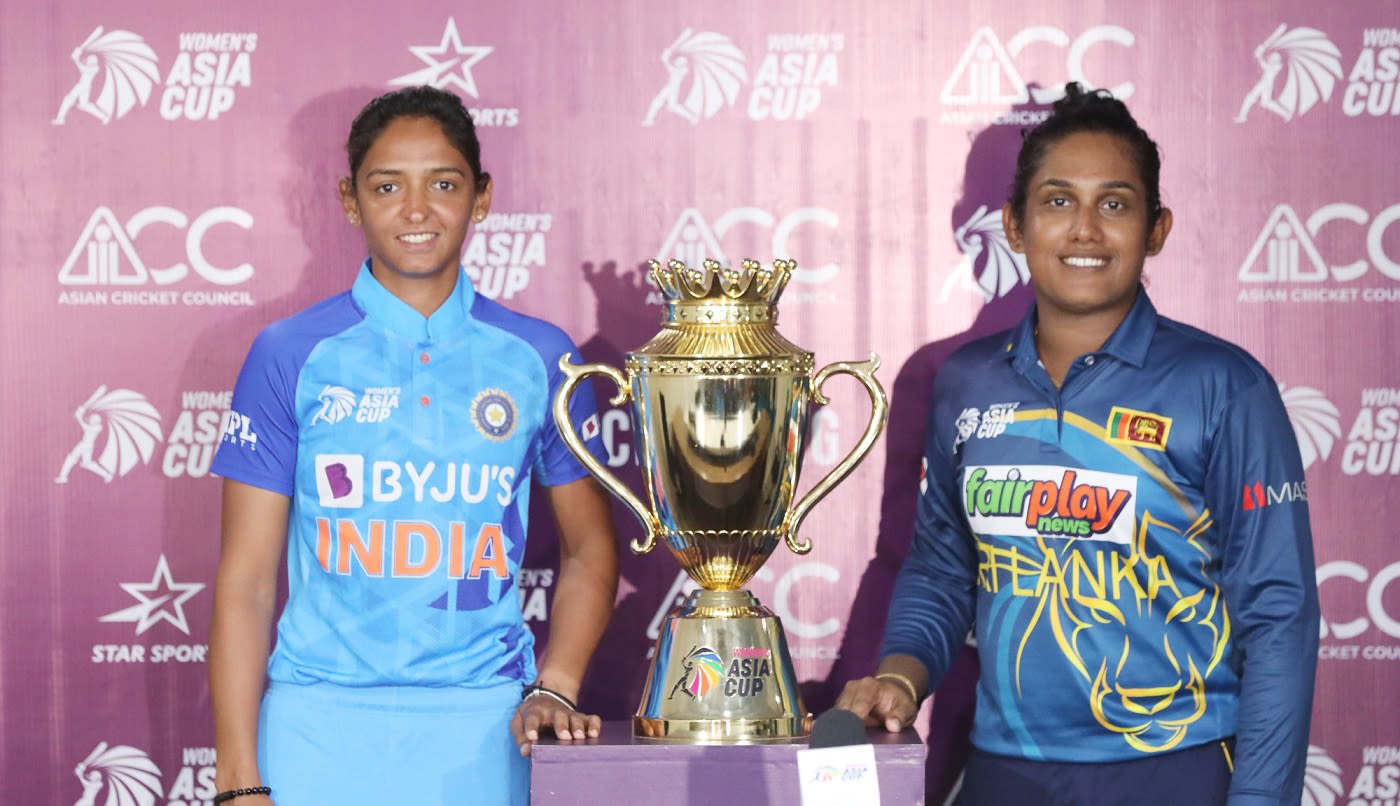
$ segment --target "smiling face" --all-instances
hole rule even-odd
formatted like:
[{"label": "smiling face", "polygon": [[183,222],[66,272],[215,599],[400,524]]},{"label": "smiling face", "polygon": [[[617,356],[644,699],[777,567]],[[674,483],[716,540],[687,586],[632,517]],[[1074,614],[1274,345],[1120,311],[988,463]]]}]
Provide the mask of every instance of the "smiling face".
[{"label": "smiling face", "polygon": [[455,284],[463,244],[470,220],[482,221],[489,209],[491,190],[489,178],[478,191],[477,179],[466,159],[444,135],[440,123],[429,117],[398,117],[388,124],[365,154],[352,183],[348,177],[340,182],[341,200],[348,220],[364,229],[374,275],[387,289],[401,297],[416,296],[428,285],[445,297]]},{"label": "smiling face", "polygon": [[1061,315],[1101,315],[1124,318],[1134,302],[1146,257],[1159,253],[1171,228],[1171,212],[1163,208],[1155,223],[1149,225],[1147,189],[1129,146],[1115,134],[1092,131],[1073,132],[1047,148],[1039,167],[1028,184],[1024,216],[1018,220],[1010,203],[1003,210],[1003,223],[1011,248],[1026,255],[1041,317]]}]

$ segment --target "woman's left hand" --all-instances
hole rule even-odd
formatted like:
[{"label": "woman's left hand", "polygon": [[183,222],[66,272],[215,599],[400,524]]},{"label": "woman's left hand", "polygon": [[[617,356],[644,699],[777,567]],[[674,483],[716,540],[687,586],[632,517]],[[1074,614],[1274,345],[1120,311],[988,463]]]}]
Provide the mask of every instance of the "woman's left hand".
[{"label": "woman's left hand", "polygon": [[537,694],[526,699],[522,702],[510,724],[511,733],[518,745],[522,756],[529,756],[533,745],[542,731],[553,731],[559,740],[568,741],[599,737],[601,728],[600,716],[581,713],[572,709],[550,696]]}]

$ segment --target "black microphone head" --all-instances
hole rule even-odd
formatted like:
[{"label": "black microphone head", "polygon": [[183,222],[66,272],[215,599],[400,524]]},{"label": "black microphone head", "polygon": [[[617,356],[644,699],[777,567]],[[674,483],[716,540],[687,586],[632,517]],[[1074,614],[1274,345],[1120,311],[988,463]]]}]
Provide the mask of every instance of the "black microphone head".
[{"label": "black microphone head", "polygon": [[813,724],[809,742],[810,748],[815,749],[864,744],[868,743],[864,721],[851,711],[843,709],[832,709],[818,717]]}]

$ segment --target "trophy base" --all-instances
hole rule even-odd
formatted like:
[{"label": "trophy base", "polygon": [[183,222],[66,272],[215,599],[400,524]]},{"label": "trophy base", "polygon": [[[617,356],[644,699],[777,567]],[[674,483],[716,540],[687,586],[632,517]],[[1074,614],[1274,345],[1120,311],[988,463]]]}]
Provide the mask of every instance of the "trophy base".
[{"label": "trophy base", "polygon": [[663,623],[647,678],[643,700],[633,721],[634,736],[655,741],[694,744],[736,744],[795,741],[809,735],[812,717],[804,709],[779,619],[746,591],[698,591],[693,593],[685,603],[672,611]]}]

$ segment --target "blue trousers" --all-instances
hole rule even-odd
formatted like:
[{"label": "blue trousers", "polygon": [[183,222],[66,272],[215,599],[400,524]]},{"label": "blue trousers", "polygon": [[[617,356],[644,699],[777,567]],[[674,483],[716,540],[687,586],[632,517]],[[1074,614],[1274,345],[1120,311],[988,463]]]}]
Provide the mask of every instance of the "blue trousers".
[{"label": "blue trousers", "polygon": [[963,785],[957,803],[961,806],[1120,806],[1208,806],[1225,804],[1231,777],[1233,741],[1216,741],[1183,750],[1128,761],[1108,763],[1065,763],[1033,761],[993,755],[973,749],[964,772]]},{"label": "blue trousers", "polygon": [[485,689],[408,687],[348,688],[329,684],[297,685],[274,683],[265,694],[260,713],[258,756],[260,772],[277,806],[383,806],[402,803],[417,806],[527,806],[529,798],[529,765],[510,736],[508,725],[521,699],[519,683]]}]

